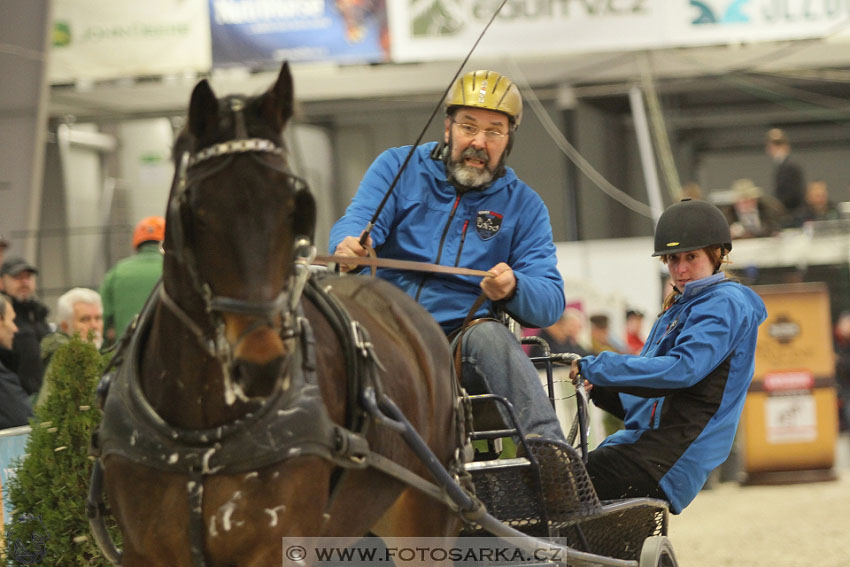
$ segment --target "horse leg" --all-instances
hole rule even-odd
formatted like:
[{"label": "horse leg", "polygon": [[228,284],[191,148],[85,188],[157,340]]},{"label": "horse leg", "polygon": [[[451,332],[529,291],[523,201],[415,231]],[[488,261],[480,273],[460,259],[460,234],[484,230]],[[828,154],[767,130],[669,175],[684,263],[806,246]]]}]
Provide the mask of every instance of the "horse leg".
[{"label": "horse leg", "polygon": [[365,535],[395,501],[404,489],[402,485],[372,470],[350,470],[343,473],[335,490],[336,495],[327,511],[325,524],[321,536],[332,538],[352,537],[356,539]]},{"label": "horse leg", "polygon": [[446,506],[437,502],[429,496],[413,488],[407,488],[374,526],[372,531],[379,535],[391,535],[395,537],[413,537],[426,535],[430,537],[443,537],[456,535],[459,530],[460,522],[456,515]]},{"label": "horse leg", "polygon": [[414,554],[408,562],[400,555],[392,558],[398,567],[406,565],[419,565],[450,566],[454,563],[447,558],[443,561],[439,560],[454,544],[460,528],[460,519],[452,510],[425,494],[409,486],[400,496],[393,505],[381,518],[373,528],[373,532],[383,538],[418,538],[406,543],[402,541],[397,542],[401,548],[424,548],[428,550],[427,554]]},{"label": "horse leg", "polygon": [[284,539],[316,535],[320,532],[327,501],[331,464],[318,457],[299,457],[252,472],[240,475],[212,476],[205,482],[205,539],[207,554],[213,562],[209,565],[224,565],[236,567],[262,567],[283,565]]},{"label": "horse leg", "polygon": [[108,504],[114,512],[123,536],[123,552],[122,567],[192,567],[186,530],[175,527],[189,525],[189,507],[185,476],[158,471],[131,463],[118,457],[108,457],[105,461],[105,482]]}]

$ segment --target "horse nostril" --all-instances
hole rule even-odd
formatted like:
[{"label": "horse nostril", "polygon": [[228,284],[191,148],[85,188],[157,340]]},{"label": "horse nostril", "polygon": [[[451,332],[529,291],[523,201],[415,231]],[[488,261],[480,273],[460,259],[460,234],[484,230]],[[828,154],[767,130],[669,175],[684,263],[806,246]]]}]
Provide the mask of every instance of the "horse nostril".
[{"label": "horse nostril", "polygon": [[231,365],[231,375],[235,383],[239,385],[244,393],[250,397],[267,397],[274,391],[281,373],[284,360],[282,356],[263,363],[258,363],[236,358]]}]

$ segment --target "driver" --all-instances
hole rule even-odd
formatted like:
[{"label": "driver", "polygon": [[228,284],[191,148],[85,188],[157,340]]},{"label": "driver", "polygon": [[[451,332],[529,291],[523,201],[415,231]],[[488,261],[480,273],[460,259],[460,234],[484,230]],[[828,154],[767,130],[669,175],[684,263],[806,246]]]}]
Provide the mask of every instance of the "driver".
[{"label": "driver", "polygon": [[[493,71],[471,71],[455,81],[447,97],[443,139],[417,147],[377,220],[366,244],[375,247],[381,257],[431,263],[489,271],[492,277],[427,274],[380,268],[376,274],[400,287],[426,308],[449,335],[457,331],[482,291],[487,300],[475,314],[477,322],[462,334],[462,384],[470,394],[491,393],[506,397],[514,406],[522,432],[563,442],[564,436],[535,368],[513,334],[493,316],[501,309],[525,326],[546,327],[555,323],[564,311],[565,298],[547,209],[540,196],[505,165],[522,118],[522,101],[518,88],[508,78]],[[339,256],[365,256],[368,251],[358,241],[409,153],[410,146],[386,150],[370,166],[344,216],[331,229],[329,249]]]}]

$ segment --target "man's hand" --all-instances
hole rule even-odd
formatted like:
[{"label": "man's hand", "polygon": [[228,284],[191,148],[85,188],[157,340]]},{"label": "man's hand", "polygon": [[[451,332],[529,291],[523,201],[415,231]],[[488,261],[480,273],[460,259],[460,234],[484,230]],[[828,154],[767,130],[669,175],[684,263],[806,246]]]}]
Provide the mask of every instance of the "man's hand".
[{"label": "man's hand", "polygon": [[496,301],[511,297],[516,289],[516,278],[511,268],[506,263],[502,262],[488,270],[494,277],[486,277],[481,281],[480,286],[486,296],[492,301]]},{"label": "man's hand", "polygon": [[[346,236],[336,248],[334,254],[339,256],[360,257],[365,257],[368,253],[366,248],[360,245],[360,237]],[[344,264],[340,263],[339,269],[343,272],[347,272],[356,267],[356,264]],[[371,248],[374,244],[370,235],[367,239],[367,246]]]}]

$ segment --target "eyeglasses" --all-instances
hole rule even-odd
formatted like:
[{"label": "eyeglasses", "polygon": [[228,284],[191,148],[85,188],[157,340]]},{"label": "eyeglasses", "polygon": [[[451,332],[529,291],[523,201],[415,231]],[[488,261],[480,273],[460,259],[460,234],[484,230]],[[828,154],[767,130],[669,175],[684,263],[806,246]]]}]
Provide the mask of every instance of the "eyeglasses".
[{"label": "eyeglasses", "polygon": [[[482,129],[477,126],[471,124],[455,122],[453,123],[458,126],[462,134],[471,138],[476,136]],[[500,141],[509,134],[494,130],[483,130],[486,139],[489,141]]]}]

